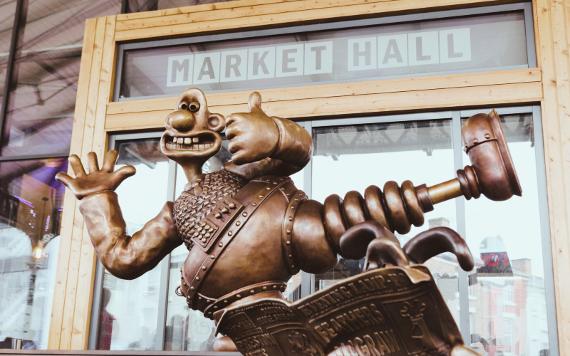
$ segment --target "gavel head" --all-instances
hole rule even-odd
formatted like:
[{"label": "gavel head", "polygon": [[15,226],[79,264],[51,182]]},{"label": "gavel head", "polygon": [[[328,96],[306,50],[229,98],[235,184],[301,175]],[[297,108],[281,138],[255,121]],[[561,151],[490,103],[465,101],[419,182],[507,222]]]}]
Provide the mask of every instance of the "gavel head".
[{"label": "gavel head", "polygon": [[[470,159],[472,168],[476,176],[477,186],[477,190],[492,200],[499,201],[506,200],[515,195],[521,196],[522,192],[519,182],[500,124],[500,119],[497,113],[493,110],[490,114],[478,114],[473,116],[467,120],[462,129],[462,136],[465,146],[465,150]],[[467,176],[472,175],[471,169],[466,167],[465,172]],[[474,179],[467,177],[469,181],[469,186],[473,187]],[[466,185],[462,183],[462,191]]]}]

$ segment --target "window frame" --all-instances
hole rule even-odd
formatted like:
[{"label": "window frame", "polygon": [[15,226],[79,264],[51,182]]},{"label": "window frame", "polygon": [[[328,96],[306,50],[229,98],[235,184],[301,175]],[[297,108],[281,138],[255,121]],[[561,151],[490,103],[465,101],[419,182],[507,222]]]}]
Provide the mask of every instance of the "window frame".
[{"label": "window frame", "polygon": [[[545,300],[547,315],[547,325],[549,332],[549,348],[554,355],[558,354],[558,346],[556,314],[554,303],[552,261],[546,190],[546,178],[540,109],[538,105],[532,106],[515,106],[494,108],[499,115],[520,114],[531,114],[534,128],[537,186],[539,201],[539,219],[541,223],[541,243],[543,258]],[[464,154],[461,136],[461,120],[477,113],[492,110],[485,108],[436,111],[429,111],[417,113],[367,116],[357,116],[346,118],[334,118],[299,121],[299,124],[312,134],[313,128],[369,124],[385,124],[397,122],[437,120],[448,120],[451,124],[451,147],[454,159],[453,166],[454,170],[463,169],[464,163]],[[469,291],[469,273],[459,269],[458,280],[459,306],[459,315],[458,326],[466,343],[471,339],[469,301],[472,297]],[[157,319],[158,344],[164,349],[168,290],[175,287],[169,285],[170,254],[155,268],[161,268],[161,288],[159,300],[159,315]],[[97,333],[103,281],[103,265],[98,261],[96,269],[95,285],[89,337],[89,349],[95,349],[97,344]],[[115,134],[110,136],[109,147],[116,147],[117,143],[134,139],[157,138],[162,134],[161,130],[152,132]],[[455,206],[458,233],[462,236],[466,236],[466,199],[456,199]],[[169,160],[169,182],[166,190],[167,198],[172,201],[176,200],[175,192],[177,163]],[[305,297],[315,292],[315,275],[302,272],[301,297]],[[312,159],[303,170],[303,189],[308,196],[312,197]],[[187,354],[201,354],[189,350]]]},{"label": "window frame", "polygon": [[[532,5],[526,2],[508,4],[419,13],[379,17],[288,26],[286,25],[274,28],[255,30],[245,30],[234,29],[220,34],[192,35],[186,37],[166,39],[140,41],[136,42],[120,43],[117,50],[117,60],[115,68],[116,73],[113,87],[112,102],[122,102],[171,96],[167,94],[163,95],[119,98],[124,77],[125,52],[131,50],[156,48],[232,40],[289,34],[302,34],[308,32],[349,29],[372,26],[406,23],[491,14],[522,11],[524,20],[526,42],[527,66],[511,66],[507,67],[444,71],[413,74],[398,75],[397,78],[409,78],[430,75],[440,75],[498,70],[505,70],[519,68],[534,68],[537,64],[533,28]],[[358,83],[358,81],[348,81],[345,83]],[[379,82],[387,78],[380,78]],[[332,84],[330,83],[317,83],[321,84]],[[337,82],[341,84],[346,82]]]}]

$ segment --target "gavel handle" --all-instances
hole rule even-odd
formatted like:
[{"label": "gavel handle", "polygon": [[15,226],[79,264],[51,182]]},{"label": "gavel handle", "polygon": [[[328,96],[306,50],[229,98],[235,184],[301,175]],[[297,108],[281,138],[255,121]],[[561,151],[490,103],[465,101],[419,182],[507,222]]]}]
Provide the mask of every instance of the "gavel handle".
[{"label": "gavel handle", "polygon": [[464,196],[466,199],[477,198],[481,195],[475,170],[471,166],[467,166],[462,170],[458,170],[456,178],[428,187],[424,185],[416,187],[416,193],[425,212],[433,210],[433,205],[458,197]]},{"label": "gavel handle", "polygon": [[328,235],[332,236],[333,240],[340,238],[341,234],[350,227],[368,220],[372,220],[389,229],[404,234],[410,231],[412,225],[421,226],[424,222],[424,213],[433,210],[433,205],[456,197],[463,196],[468,199],[480,197],[480,192],[478,186],[477,176],[472,166],[467,166],[462,170],[457,170],[457,178],[429,187],[425,185],[415,186],[409,181],[404,181],[400,187],[395,181],[386,182],[382,190],[376,186],[371,186],[366,189],[363,196],[355,191],[348,192],[342,200],[336,195],[329,196],[324,203],[324,217]]}]

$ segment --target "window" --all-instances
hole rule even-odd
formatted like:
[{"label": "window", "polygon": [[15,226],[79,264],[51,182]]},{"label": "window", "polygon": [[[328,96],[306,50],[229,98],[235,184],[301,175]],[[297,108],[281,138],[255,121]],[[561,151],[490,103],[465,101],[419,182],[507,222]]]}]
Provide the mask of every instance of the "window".
[{"label": "window", "polygon": [[[550,260],[543,257],[548,251],[548,232],[540,220],[546,206],[540,197],[543,185],[539,184],[542,176],[540,129],[534,125],[539,122],[538,109],[530,107],[500,109],[507,138],[523,189],[523,197],[500,203],[487,201],[485,197],[470,201],[459,199],[438,204],[433,211],[426,214],[424,225],[398,238],[403,242],[425,228],[444,225],[455,229],[466,238],[476,261],[476,269],[469,274],[458,269],[453,255],[442,255],[431,260],[427,264],[462,333],[471,337],[465,341],[484,351],[502,345],[504,351],[519,354],[537,355],[541,349],[552,349],[556,339],[553,310],[548,307],[553,297],[545,288],[545,280],[551,277],[548,266]],[[370,184],[382,185],[389,180],[402,181],[409,179],[416,184],[434,184],[453,178],[456,170],[465,165],[460,135],[461,119],[480,111],[454,111],[345,119],[315,120],[302,123],[313,135],[314,151],[312,161],[304,170],[293,177],[297,185],[319,202],[332,193],[343,194],[350,190],[362,191]],[[179,283],[179,269],[186,256],[185,247],[181,246],[145,277],[132,281],[120,281],[106,275],[102,286],[107,289],[111,282],[130,292],[131,298],[117,293],[117,298],[129,299],[129,309],[108,310],[115,317],[111,349],[144,349],[200,351],[211,350],[214,324],[197,312],[187,309],[184,299],[175,295],[174,290]],[[133,226],[140,226],[152,213],[135,213],[139,209],[150,206],[140,196],[141,186],[150,194],[156,194],[156,207],[163,202],[168,191],[171,199],[179,194],[185,183],[184,175],[172,164],[167,168],[164,164],[160,174],[147,168],[159,169],[161,162],[156,148],[141,148],[158,139],[141,140],[139,135],[117,136],[116,141],[128,161],[148,172],[147,182],[135,182],[136,175],[121,185],[119,194],[125,216],[133,216]],[[362,261],[340,260],[335,269],[319,275],[297,274],[291,283],[288,296],[290,300],[310,294],[360,270]],[[486,270],[485,255],[489,249],[496,251],[497,244],[487,238],[502,235],[503,244],[500,252],[508,255],[512,272]],[[208,163],[208,170],[220,168],[221,159],[217,158]],[[144,322],[138,319],[135,327],[120,327],[129,324],[138,315],[145,316]],[[514,322],[517,326],[516,330],[507,333],[506,327]],[[101,312],[92,319],[105,320],[105,314]],[[518,220],[521,213],[525,216],[523,224]],[[92,338],[91,346],[95,349],[97,340]],[[128,153],[124,147],[130,147],[133,153]],[[160,136],[159,132],[147,135]],[[130,342],[118,342],[122,338]]]},{"label": "window", "polygon": [[67,170],[67,160],[63,158],[0,162],[0,348],[22,348],[33,349],[47,347],[48,328],[45,323],[49,323],[52,295],[55,282],[59,239],[59,231],[64,187],[53,178],[57,172]]},{"label": "window", "polygon": [[532,66],[534,61],[533,49],[528,43],[527,32],[531,22],[529,5],[515,5],[484,8],[468,11],[451,11],[427,14],[428,18],[410,15],[253,31],[200,36],[177,39],[124,44],[120,46],[115,101],[131,98],[176,94],[185,87],[196,86],[210,92],[219,91],[251,90],[391,78],[405,76],[480,70],[490,70]]},{"label": "window", "polygon": [[18,0],[0,2],[0,109],[0,222],[0,348],[46,348],[53,294],[55,286],[61,214],[64,189],[54,178],[57,172],[66,171],[80,59],[84,19],[94,16],[117,13],[119,9],[117,0],[110,1]]}]

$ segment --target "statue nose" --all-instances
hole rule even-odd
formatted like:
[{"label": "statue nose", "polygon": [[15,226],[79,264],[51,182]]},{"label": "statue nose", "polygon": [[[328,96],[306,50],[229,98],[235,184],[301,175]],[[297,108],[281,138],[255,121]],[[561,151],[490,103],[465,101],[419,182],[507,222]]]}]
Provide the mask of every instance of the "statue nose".
[{"label": "statue nose", "polygon": [[186,132],[190,131],[194,128],[196,121],[193,115],[186,111],[181,110],[177,110],[169,114],[167,118],[167,124],[178,131],[182,132]]}]

